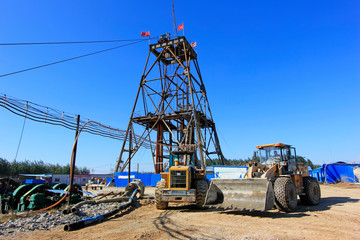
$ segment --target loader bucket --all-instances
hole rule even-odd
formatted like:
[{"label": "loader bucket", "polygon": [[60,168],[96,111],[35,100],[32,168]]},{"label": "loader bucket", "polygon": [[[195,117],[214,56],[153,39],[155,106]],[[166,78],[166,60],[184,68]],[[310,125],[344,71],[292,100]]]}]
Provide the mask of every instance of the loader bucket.
[{"label": "loader bucket", "polygon": [[209,206],[213,206],[220,207],[227,209],[227,208],[243,210],[257,210],[264,211],[272,209],[274,205],[274,193],[272,183],[266,179],[255,178],[249,179],[212,179],[211,183],[206,196],[205,205]]}]

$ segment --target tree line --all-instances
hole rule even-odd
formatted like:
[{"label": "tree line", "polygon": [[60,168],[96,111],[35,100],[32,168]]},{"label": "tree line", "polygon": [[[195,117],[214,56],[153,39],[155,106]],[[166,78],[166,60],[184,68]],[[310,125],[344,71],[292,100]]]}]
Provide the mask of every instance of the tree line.
[{"label": "tree line", "polygon": [[[22,161],[13,161],[11,162],[5,159],[0,158],[0,176],[7,177],[15,176],[19,174],[44,174],[49,173],[66,174],[70,174],[70,164],[63,166],[59,164],[55,164],[45,163],[42,160],[38,161],[36,160],[32,161],[28,160]],[[90,169],[83,167],[75,167],[74,174],[90,174]]]},{"label": "tree line", "polygon": [[[250,161],[254,161],[259,162],[259,160],[258,158],[254,159],[252,158],[249,158],[245,159],[227,159],[225,165],[236,166],[246,166]],[[311,167],[311,169],[315,169],[319,167],[321,167],[321,165],[314,164],[311,160],[301,156],[296,156],[297,162],[302,163]],[[215,165],[223,165],[220,159],[215,159],[211,161],[212,160],[207,159],[206,161],[206,165],[208,166]]]},{"label": "tree line", "polygon": [[301,163],[305,163],[303,164],[307,165],[311,167],[311,169],[315,169],[320,167],[323,165],[314,164],[311,160],[301,156],[296,156],[297,161]]}]

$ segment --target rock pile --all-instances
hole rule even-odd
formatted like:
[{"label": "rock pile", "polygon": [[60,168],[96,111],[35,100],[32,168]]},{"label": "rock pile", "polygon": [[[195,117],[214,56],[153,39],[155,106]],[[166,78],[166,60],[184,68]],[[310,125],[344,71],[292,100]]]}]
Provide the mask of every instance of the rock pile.
[{"label": "rock pile", "polygon": [[19,218],[15,220],[10,220],[1,224],[0,225],[0,237],[5,236],[14,235],[21,232],[40,230],[48,230],[55,227],[64,225],[69,223],[73,223],[81,220],[87,218],[106,213],[113,210],[121,205],[121,203],[103,203],[96,205],[83,205],[78,211],[77,215],[73,214],[63,215],[61,210],[54,213],[41,213],[33,215],[26,215],[22,218]]}]

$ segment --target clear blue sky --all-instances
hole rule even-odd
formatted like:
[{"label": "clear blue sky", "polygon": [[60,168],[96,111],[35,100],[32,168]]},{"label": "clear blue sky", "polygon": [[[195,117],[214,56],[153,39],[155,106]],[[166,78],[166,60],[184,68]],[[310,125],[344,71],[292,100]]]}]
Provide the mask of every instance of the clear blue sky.
[{"label": "clear blue sky", "polygon": [[[295,145],[298,154],[306,157],[319,164],[337,161],[353,161],[360,156],[360,100],[360,60],[360,2],[356,0],[344,1],[220,1],[175,1],[177,24],[184,23],[186,38],[197,43],[198,58],[225,157],[232,159],[250,157],[256,145],[281,142]],[[11,76],[0,78],[0,92],[94,120],[122,129],[126,128],[148,51],[148,42],[81,59]],[[19,1],[2,0],[0,4],[0,43],[129,39],[139,38],[141,31],[151,31],[152,38],[167,32],[173,33],[171,1],[114,1],[25,0]],[[74,132],[61,127],[27,121],[22,142],[17,160],[40,160],[51,163],[69,164]],[[0,46],[0,75],[19,70],[120,45],[117,43],[41,46]],[[77,165],[90,167],[96,173],[106,173],[115,165],[121,146],[120,141],[84,134],[79,139]],[[14,159],[23,123],[23,119],[0,107],[0,157],[10,160]],[[147,151],[141,150],[135,160],[142,170],[152,170],[151,160]]]}]

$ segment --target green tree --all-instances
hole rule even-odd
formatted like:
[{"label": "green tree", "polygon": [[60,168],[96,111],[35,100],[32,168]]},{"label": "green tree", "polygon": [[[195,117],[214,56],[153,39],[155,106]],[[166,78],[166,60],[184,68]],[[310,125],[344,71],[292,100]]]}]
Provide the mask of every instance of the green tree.
[{"label": "green tree", "polygon": [[11,167],[11,165],[6,159],[0,158],[0,176],[7,176],[10,171]]},{"label": "green tree", "polygon": [[[248,157],[247,159],[227,159],[225,165],[238,166],[245,166],[251,161],[255,161],[259,162],[260,160],[258,157],[254,158],[255,157],[251,158]],[[315,169],[319,167],[321,167],[321,165],[312,164],[314,163],[309,159],[306,158],[302,156],[297,156],[296,158],[299,163],[304,163],[304,164],[309,166],[313,169]],[[207,166],[216,165],[222,165],[220,160],[218,159],[211,161],[208,159],[206,160],[206,164]]]},{"label": "green tree", "polygon": [[[26,160],[22,161],[15,161],[10,162],[5,159],[0,158],[0,175],[5,177],[6,176],[14,176],[20,174],[44,174],[49,173],[70,174],[70,164],[63,166],[56,164],[51,164],[45,163],[41,160],[35,161]],[[79,174],[89,174],[91,170],[86,167],[75,167],[74,173]]]},{"label": "green tree", "polygon": [[300,155],[296,156],[296,158],[297,162],[304,163],[304,164],[309,166],[312,168],[310,169],[315,169],[319,167],[321,167],[321,165],[319,165],[313,164],[311,160],[306,158],[302,156],[298,156]]}]

